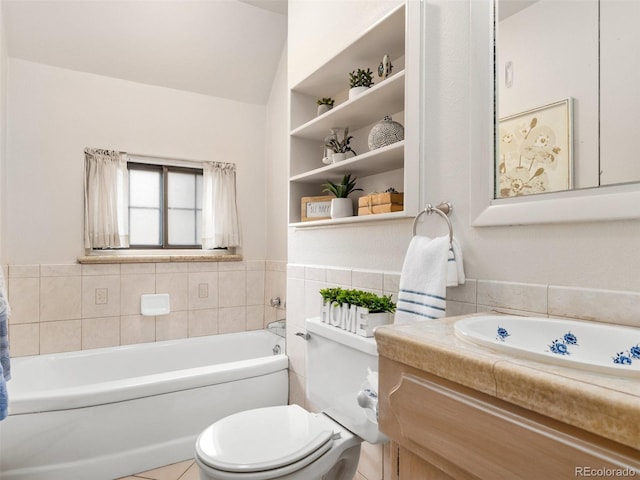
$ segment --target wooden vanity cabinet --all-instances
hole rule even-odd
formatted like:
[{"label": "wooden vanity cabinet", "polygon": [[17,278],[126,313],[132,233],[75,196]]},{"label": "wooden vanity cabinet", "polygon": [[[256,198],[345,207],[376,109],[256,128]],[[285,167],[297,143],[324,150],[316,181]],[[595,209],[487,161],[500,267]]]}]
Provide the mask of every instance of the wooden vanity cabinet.
[{"label": "wooden vanity cabinet", "polygon": [[452,479],[475,479],[498,480],[527,479],[535,480],[570,479],[585,477],[608,478],[626,478],[640,476],[640,452],[633,449],[513,405],[489,395],[473,390],[381,356],[380,369],[379,423],[381,428],[393,441],[392,463],[396,465],[393,480]]}]

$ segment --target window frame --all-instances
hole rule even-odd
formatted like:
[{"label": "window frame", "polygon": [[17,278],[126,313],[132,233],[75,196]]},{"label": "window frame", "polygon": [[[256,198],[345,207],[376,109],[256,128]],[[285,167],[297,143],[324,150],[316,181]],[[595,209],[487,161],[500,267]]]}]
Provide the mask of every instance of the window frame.
[{"label": "window frame", "polygon": [[[168,201],[168,175],[170,172],[177,173],[185,173],[203,176],[203,168],[179,166],[156,163],[151,163],[131,161],[127,161],[127,170],[131,172],[132,166],[134,170],[144,170],[158,172],[161,174],[160,205],[161,203],[160,226],[160,238],[162,243],[159,245],[146,245],[130,244],[127,250],[158,250],[183,249],[202,250],[202,242],[193,245],[173,244],[169,243],[168,234],[168,216],[169,212]],[[130,203],[127,208],[131,208]]]}]

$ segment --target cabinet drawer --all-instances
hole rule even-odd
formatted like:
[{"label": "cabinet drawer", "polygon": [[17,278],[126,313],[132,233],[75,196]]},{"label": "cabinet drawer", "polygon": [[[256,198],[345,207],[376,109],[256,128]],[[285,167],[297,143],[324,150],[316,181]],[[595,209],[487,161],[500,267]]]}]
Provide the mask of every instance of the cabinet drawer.
[{"label": "cabinet drawer", "polygon": [[[490,397],[426,375],[417,375],[410,371],[390,372],[383,368],[384,362],[382,358],[381,374],[390,373],[394,375],[391,383],[384,381],[390,390],[380,392],[387,397],[381,404],[381,425],[383,430],[402,445],[435,464],[442,460],[443,470],[465,472],[469,475],[455,475],[460,478],[503,479],[563,479],[594,475],[595,470],[604,470],[599,478],[629,477],[640,470],[637,451],[625,447],[611,448],[612,442],[593,441],[600,438],[580,431],[583,435],[575,435],[577,430],[554,421],[547,422],[543,417]],[[625,476],[617,472],[627,471]]]}]

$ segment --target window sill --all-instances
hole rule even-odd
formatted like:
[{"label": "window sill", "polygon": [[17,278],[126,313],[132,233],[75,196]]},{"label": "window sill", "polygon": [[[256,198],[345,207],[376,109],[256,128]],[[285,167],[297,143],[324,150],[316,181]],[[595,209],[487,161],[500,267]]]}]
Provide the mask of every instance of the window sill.
[{"label": "window sill", "polygon": [[185,251],[167,252],[151,251],[143,252],[137,251],[101,253],[96,253],[78,257],[77,261],[81,264],[106,264],[151,263],[188,262],[231,262],[242,261],[242,256],[238,254],[214,253],[205,252],[197,250],[192,252]]}]

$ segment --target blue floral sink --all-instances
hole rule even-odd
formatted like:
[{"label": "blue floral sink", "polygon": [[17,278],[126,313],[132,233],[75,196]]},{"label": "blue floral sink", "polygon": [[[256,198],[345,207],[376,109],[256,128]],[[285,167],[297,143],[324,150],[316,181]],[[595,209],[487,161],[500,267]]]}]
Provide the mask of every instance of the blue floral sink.
[{"label": "blue floral sink", "polygon": [[474,316],[454,323],[455,335],[465,340],[500,351],[540,361],[597,372],[626,376],[640,377],[640,329],[602,323],[551,318],[527,317],[500,315]]}]

